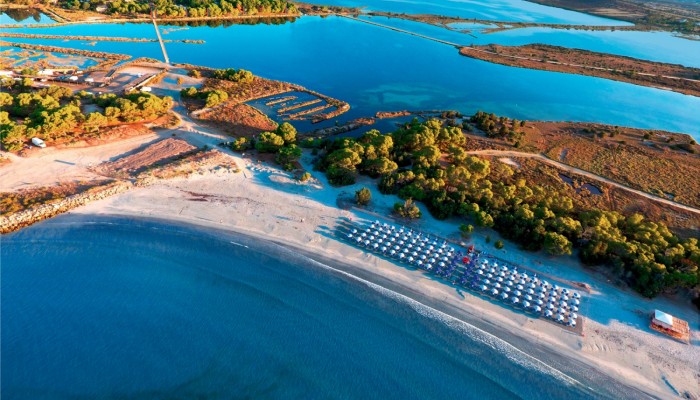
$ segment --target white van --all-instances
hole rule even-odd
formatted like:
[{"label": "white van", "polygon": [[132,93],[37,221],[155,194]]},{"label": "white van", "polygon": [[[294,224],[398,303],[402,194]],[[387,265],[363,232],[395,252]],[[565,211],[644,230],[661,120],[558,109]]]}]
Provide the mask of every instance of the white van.
[{"label": "white van", "polygon": [[36,146],[41,148],[45,148],[46,146],[45,142],[42,139],[35,137],[31,139],[32,144]]}]

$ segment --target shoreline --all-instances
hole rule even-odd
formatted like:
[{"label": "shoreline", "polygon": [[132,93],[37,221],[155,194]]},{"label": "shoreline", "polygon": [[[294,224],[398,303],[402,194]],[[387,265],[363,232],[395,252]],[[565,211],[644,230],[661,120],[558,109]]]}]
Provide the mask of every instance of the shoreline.
[{"label": "shoreline", "polygon": [[[354,265],[345,260],[334,259],[324,254],[299,245],[283,241],[277,237],[265,237],[256,233],[233,227],[222,228],[183,219],[170,219],[162,217],[147,217],[129,214],[75,214],[70,213],[63,218],[72,219],[69,224],[101,224],[142,223],[158,225],[158,229],[181,229],[189,233],[208,235],[223,240],[242,237],[242,242],[259,242],[261,247],[274,246],[293,253],[314,264],[313,268],[322,268],[328,273],[344,279],[352,280],[380,292],[385,290],[391,292],[390,297],[398,296],[399,301],[415,302],[413,306],[425,307],[432,313],[431,317],[446,325],[452,330],[459,330],[447,321],[453,321],[464,325],[469,332],[475,330],[496,339],[496,343],[492,346],[503,352],[515,350],[519,362],[528,362],[534,365],[540,364],[538,370],[564,382],[575,385],[579,384],[597,398],[627,398],[631,399],[656,398],[654,394],[649,393],[621,382],[610,382],[610,377],[596,367],[549,348],[539,340],[534,342],[488,320],[483,313],[479,316],[475,313],[449,303],[441,302],[418,289],[397,281],[369,268]],[[397,268],[408,274],[419,271],[398,265]],[[64,223],[59,219],[52,219],[56,223]],[[595,389],[586,384],[596,384]],[[255,251],[265,251],[254,247]],[[586,381],[580,381],[585,377]]]},{"label": "shoreline", "polygon": [[[582,363],[587,369],[587,376],[598,376],[597,382],[607,382],[610,378],[640,391],[633,398],[639,398],[640,392],[651,398],[669,396],[669,385],[681,393],[689,390],[695,395],[693,387],[678,387],[694,379],[691,370],[677,371],[673,365],[685,365],[693,354],[697,354],[698,347],[683,345],[633,327],[620,315],[595,315],[611,305],[588,303],[584,313],[587,318],[585,337],[564,334],[558,327],[545,321],[535,320],[468,292],[461,292],[421,273],[369,254],[338,240],[330,232],[339,219],[375,219],[360,212],[337,209],[335,192],[313,195],[308,185],[301,185],[274,173],[268,176],[276,187],[263,182],[253,182],[264,165],[233,176],[226,177],[196,176],[188,180],[161,182],[147,188],[140,188],[73,210],[68,214],[154,219],[174,223],[192,224],[202,228],[235,232],[279,244],[281,240],[287,240],[283,244],[316,260],[332,260],[332,265],[343,264],[345,271],[361,278],[367,278],[418,301],[498,337],[507,336],[506,340],[517,348],[537,349],[536,359],[553,359],[552,365],[563,371],[580,371]],[[680,359],[665,366],[648,365],[650,355],[657,357],[669,348]],[[610,297],[619,297],[638,302],[635,294],[620,292],[604,298],[606,303],[617,304],[618,300]],[[600,318],[617,321],[613,326],[599,322]],[[630,309],[626,306],[612,313],[626,313]],[[595,291],[591,298],[600,296],[600,287],[594,287]],[[497,256],[506,259],[518,256],[510,251],[507,257]],[[631,392],[623,391],[612,396],[616,398]],[[633,345],[644,350],[640,352],[628,348]],[[209,198],[195,200],[205,192]]]}]

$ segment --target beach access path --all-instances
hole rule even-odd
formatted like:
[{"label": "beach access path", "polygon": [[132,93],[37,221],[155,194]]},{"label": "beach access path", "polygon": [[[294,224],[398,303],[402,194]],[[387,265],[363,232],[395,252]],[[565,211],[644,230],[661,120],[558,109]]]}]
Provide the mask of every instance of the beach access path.
[{"label": "beach access path", "polygon": [[503,150],[474,150],[466,153],[471,155],[494,156],[500,156],[522,158],[532,158],[550,165],[562,170],[584,176],[593,180],[599,181],[615,187],[635,194],[643,197],[647,199],[697,214],[700,214],[700,209],[680,203],[633,188],[585,170],[580,169],[551,159],[540,153],[531,153]]}]

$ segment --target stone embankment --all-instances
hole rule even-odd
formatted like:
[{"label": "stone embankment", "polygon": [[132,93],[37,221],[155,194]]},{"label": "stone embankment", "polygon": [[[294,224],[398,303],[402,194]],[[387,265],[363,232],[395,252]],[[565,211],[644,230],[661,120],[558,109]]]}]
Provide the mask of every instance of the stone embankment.
[{"label": "stone embankment", "polygon": [[12,232],[33,224],[95,201],[103,199],[127,191],[134,185],[127,181],[118,181],[94,188],[84,192],[72,195],[55,202],[40,205],[8,215],[0,216],[0,234],[4,234]]}]

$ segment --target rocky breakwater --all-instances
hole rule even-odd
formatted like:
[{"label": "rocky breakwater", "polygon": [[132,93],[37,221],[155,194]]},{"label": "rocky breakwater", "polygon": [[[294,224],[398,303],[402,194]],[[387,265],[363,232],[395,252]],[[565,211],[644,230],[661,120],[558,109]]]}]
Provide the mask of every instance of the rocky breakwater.
[{"label": "rocky breakwater", "polygon": [[0,233],[3,234],[9,233],[68,211],[74,208],[82,206],[94,201],[103,199],[126,191],[133,187],[133,184],[127,181],[117,181],[108,184],[91,188],[84,192],[78,193],[53,202],[39,205],[6,215],[0,216]]}]

